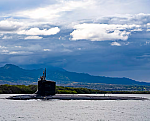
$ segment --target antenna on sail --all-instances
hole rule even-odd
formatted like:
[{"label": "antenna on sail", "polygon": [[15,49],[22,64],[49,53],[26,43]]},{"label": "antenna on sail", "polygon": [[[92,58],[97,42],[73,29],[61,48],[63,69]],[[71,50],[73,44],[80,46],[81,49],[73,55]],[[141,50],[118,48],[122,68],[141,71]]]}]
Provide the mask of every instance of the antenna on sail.
[{"label": "antenna on sail", "polygon": [[45,69],[45,79],[46,77],[46,67]]}]

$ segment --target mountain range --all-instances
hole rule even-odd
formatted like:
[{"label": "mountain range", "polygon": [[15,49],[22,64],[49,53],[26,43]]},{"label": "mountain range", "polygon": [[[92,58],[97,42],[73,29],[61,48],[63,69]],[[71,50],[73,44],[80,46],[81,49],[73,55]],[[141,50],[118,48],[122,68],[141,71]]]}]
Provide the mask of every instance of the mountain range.
[{"label": "mountain range", "polygon": [[[114,84],[131,85],[150,85],[150,83],[143,82],[139,82],[128,78],[118,78],[99,76],[93,76],[88,74],[82,73],[70,72],[65,70],[61,68],[53,67],[49,68],[47,68],[47,80],[51,80],[56,81],[56,83],[62,84],[67,83],[79,82],[80,83],[97,83],[110,84]],[[33,84],[37,84],[38,78],[43,75],[42,74],[44,69],[41,68],[39,69],[28,70],[21,68],[18,66],[11,64],[6,64],[5,66],[1,67],[0,68],[0,84],[22,84],[26,85]]]}]

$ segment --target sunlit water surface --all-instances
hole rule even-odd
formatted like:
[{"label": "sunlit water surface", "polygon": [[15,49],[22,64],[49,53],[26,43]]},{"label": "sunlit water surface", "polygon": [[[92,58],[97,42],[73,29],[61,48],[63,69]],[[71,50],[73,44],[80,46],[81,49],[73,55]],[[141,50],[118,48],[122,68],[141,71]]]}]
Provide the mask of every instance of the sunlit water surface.
[{"label": "sunlit water surface", "polygon": [[[79,121],[150,121],[150,100],[144,100],[146,101],[138,100],[96,100],[98,101],[92,100],[68,100],[70,101],[64,100],[49,100],[45,101],[39,100],[10,100],[4,99],[4,97],[13,96],[11,95],[0,95],[0,121],[53,121],[68,121],[72,120]],[[119,94],[116,96],[131,96],[146,97],[150,99],[150,95],[146,94],[145,96],[144,94],[138,95],[119,95]],[[111,96],[110,93],[109,96]],[[98,96],[100,95],[95,95]]]}]

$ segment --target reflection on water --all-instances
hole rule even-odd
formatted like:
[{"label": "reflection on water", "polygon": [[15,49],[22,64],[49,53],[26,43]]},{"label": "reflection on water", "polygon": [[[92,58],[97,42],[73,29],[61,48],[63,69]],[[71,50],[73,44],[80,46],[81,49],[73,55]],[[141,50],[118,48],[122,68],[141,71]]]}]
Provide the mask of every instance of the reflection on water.
[{"label": "reflection on water", "polygon": [[[64,100],[50,100],[46,101],[36,100],[14,100],[0,99],[0,121],[10,121],[15,120],[20,121],[24,120],[25,121],[34,121],[32,120],[41,121],[68,121],[72,120],[79,121],[86,121],[84,120],[91,121],[142,121],[149,121],[150,117],[150,100],[144,100],[146,101],[138,100],[124,100],[126,101],[120,100],[116,100],[112,101],[106,100],[108,101],[102,100],[97,101],[91,100],[83,100],[85,101],[77,100],[68,100],[70,101]],[[119,95],[120,96],[131,96],[146,97],[150,99],[150,95]],[[9,96],[11,95],[0,95],[0,98],[4,98]],[[111,96],[113,95],[107,94],[105,95],[109,96],[107,95]]]}]

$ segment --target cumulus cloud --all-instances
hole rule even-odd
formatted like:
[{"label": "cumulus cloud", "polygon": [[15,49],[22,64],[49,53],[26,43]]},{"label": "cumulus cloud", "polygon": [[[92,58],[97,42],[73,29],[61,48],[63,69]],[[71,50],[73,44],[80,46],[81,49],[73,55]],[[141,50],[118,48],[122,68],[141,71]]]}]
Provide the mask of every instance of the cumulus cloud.
[{"label": "cumulus cloud", "polygon": [[121,44],[117,42],[112,42],[111,45],[114,46],[121,46]]},{"label": "cumulus cloud", "polygon": [[[56,34],[61,30],[57,27],[44,29],[42,30],[38,27],[44,24],[50,24],[56,26],[62,25],[64,28],[71,27],[71,30],[74,25],[77,25],[73,28],[76,29],[70,34],[73,36],[72,40],[85,39],[89,39],[93,41],[114,40],[119,39],[123,40],[127,40],[130,33],[132,32],[139,31],[143,31],[143,27],[145,30],[148,22],[149,24],[150,22],[150,14],[147,14],[148,9],[144,9],[146,8],[141,0],[133,0],[132,2],[129,0],[124,1],[116,0],[75,0],[77,1],[71,0],[60,0],[62,1],[53,2],[53,4],[47,4],[47,6],[44,6],[26,10],[21,10],[17,12],[13,13],[11,13],[11,17],[17,19],[8,19],[0,21],[0,32],[10,33],[11,32],[19,34],[21,34],[20,36],[22,36],[22,34],[28,35],[52,35]],[[87,28],[83,28],[82,31],[78,29],[77,28],[78,25],[85,22],[87,22],[93,24],[95,24],[104,23],[95,28],[98,30],[94,35],[94,30],[89,32],[88,27],[94,29],[88,25],[87,24]],[[134,3],[134,7],[138,7],[137,11],[132,9],[131,8]],[[107,24],[106,29],[102,27],[103,24]],[[113,26],[116,25],[116,29],[115,30]],[[82,34],[77,32],[81,31],[83,35],[80,35]],[[99,35],[98,31],[102,31]],[[84,35],[87,31],[88,35]],[[111,31],[111,26],[114,30]],[[138,10],[143,13],[136,12],[138,11]],[[124,29],[128,29],[129,27],[130,31]],[[119,29],[117,29],[117,26],[119,26]],[[146,31],[149,31],[150,29],[147,28],[148,30]],[[141,4],[140,9],[139,7]],[[149,3],[148,0],[147,3]],[[125,9],[122,8],[127,8]],[[123,28],[120,27],[122,26]],[[134,26],[132,27],[129,26]]]},{"label": "cumulus cloud", "polygon": [[12,32],[16,32],[19,28],[23,26],[23,22],[19,22],[9,19],[8,20],[4,20],[0,21],[0,32],[7,33]]},{"label": "cumulus cloud", "polygon": [[87,39],[92,41],[96,41],[113,40],[119,40],[117,39],[123,40],[127,40],[129,35],[130,35],[131,32],[126,30],[128,29],[132,29],[132,28],[137,26],[135,25],[117,25],[109,24],[111,25],[107,24],[79,24],[74,27],[75,29],[70,35],[72,36],[72,40],[76,40]]},{"label": "cumulus cloud", "polygon": [[[108,23],[108,21],[104,24],[96,23],[98,22],[92,23],[86,23],[78,24],[74,26],[74,30],[70,35],[72,36],[72,40],[81,40],[85,39],[93,41],[97,41],[114,40],[126,40],[130,37],[129,36],[137,32],[143,32],[150,31],[150,26],[149,22],[150,20],[146,17],[145,19],[146,23],[144,23],[144,19],[142,23],[137,24],[129,20],[127,21],[129,22],[124,22],[121,24],[113,24],[109,21]],[[122,19],[117,18],[117,21],[121,21]],[[143,14],[139,14],[142,15],[143,17]]]},{"label": "cumulus cloud", "polygon": [[44,37],[34,36],[29,36],[27,37],[23,38],[25,39],[42,39]]},{"label": "cumulus cloud", "polygon": [[45,29],[41,30],[38,28],[32,28],[28,30],[23,30],[18,32],[18,34],[32,35],[52,35],[56,34],[61,30],[57,27],[55,27],[47,30]]},{"label": "cumulus cloud", "polygon": [[45,51],[51,51],[51,49],[42,49]]}]

